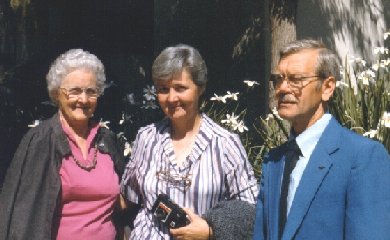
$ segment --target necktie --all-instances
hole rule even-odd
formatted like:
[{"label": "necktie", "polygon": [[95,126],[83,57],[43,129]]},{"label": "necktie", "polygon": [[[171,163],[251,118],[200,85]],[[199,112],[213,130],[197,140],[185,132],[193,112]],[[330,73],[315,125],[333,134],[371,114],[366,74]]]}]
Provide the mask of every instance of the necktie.
[{"label": "necktie", "polygon": [[288,190],[290,182],[290,175],[293,170],[295,167],[301,153],[300,149],[295,140],[296,139],[292,139],[287,142],[285,148],[286,146],[285,159],[285,164],[282,182],[281,192],[280,199],[280,205],[279,228],[279,238],[281,238],[284,228],[287,217],[287,202]]}]

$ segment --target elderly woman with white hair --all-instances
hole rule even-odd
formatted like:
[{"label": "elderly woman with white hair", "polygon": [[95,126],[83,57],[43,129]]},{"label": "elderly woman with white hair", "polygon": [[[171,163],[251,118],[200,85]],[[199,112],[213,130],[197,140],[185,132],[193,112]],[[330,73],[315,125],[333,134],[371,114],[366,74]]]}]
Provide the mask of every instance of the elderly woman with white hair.
[{"label": "elderly woman with white hair", "polygon": [[0,239],[100,239],[104,240],[115,239],[117,232],[113,220],[113,215],[117,205],[120,191],[119,186],[120,177],[124,166],[121,151],[117,147],[115,135],[107,129],[99,126],[98,122],[91,120],[97,105],[97,101],[104,89],[105,76],[103,63],[94,55],[81,49],[72,49],[61,55],[54,61],[47,75],[47,85],[50,98],[58,107],[58,113],[38,126],[27,132],[20,144],[9,167],[0,198]]}]

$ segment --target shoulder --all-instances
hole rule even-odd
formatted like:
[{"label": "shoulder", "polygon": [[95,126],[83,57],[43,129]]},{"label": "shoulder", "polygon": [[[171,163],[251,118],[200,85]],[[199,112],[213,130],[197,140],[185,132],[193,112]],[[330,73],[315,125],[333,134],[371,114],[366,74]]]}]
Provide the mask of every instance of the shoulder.
[{"label": "shoulder", "polygon": [[239,140],[239,139],[238,135],[229,131],[215,122],[209,117],[205,114],[202,114],[202,121],[204,122],[204,126],[203,130],[214,137],[224,140]]},{"label": "shoulder", "polygon": [[140,128],[138,131],[137,135],[137,139],[147,138],[162,134],[169,126],[169,119],[165,118],[164,119],[156,123],[153,123]]},{"label": "shoulder", "polygon": [[46,141],[50,138],[47,137],[56,132],[56,127],[57,127],[61,127],[60,126],[58,122],[58,126],[56,124],[57,119],[55,115],[49,119],[41,121],[38,126],[30,128],[24,136],[22,142],[24,139],[24,141],[28,139],[32,140],[33,139],[39,141]]},{"label": "shoulder", "polygon": [[330,137],[334,136],[337,140],[339,143],[340,147],[345,147],[350,149],[354,149],[362,151],[366,151],[367,149],[374,148],[384,148],[382,144],[379,142],[363,136],[345,127],[340,125],[337,120],[333,118],[326,129],[325,130],[323,134],[327,140],[327,135],[331,135]]}]

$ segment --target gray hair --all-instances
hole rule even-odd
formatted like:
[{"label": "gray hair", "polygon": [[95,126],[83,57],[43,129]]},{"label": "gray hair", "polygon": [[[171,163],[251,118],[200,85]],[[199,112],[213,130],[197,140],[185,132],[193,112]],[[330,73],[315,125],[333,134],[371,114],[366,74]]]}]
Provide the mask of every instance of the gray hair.
[{"label": "gray hair", "polygon": [[336,81],[339,81],[341,79],[340,72],[340,63],[338,58],[335,53],[327,48],[322,42],[314,40],[309,39],[300,40],[294,41],[288,44],[281,49],[279,54],[280,56],[280,60],[292,54],[305,50],[313,49],[314,50],[319,50],[318,54],[316,66],[316,74],[320,76],[321,79],[325,79],[331,76],[335,78]]},{"label": "gray hair", "polygon": [[194,48],[187,45],[180,44],[175,46],[166,48],[160,53],[154,61],[152,68],[152,78],[154,82],[170,80],[178,74],[185,70],[190,74],[193,82],[199,87],[205,88],[207,81],[207,68],[205,62],[198,51]]},{"label": "gray hair", "polygon": [[55,104],[57,102],[56,97],[56,93],[60,87],[64,78],[70,73],[76,70],[82,69],[90,71],[95,74],[96,78],[96,84],[99,91],[102,94],[104,90],[106,77],[103,63],[98,59],[95,55],[81,49],[72,49],[62,54],[52,63],[48,73],[46,77],[47,83],[48,92],[51,99]]}]

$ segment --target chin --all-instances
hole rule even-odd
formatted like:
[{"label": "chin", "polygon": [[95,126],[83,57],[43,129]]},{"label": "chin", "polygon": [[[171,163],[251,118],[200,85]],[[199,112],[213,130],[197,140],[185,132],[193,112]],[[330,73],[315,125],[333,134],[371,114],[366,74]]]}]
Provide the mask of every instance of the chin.
[{"label": "chin", "polygon": [[188,114],[185,111],[181,110],[177,110],[175,111],[169,112],[171,111],[166,112],[166,115],[171,119],[179,119],[184,117]]},{"label": "chin", "polygon": [[78,114],[73,116],[70,118],[74,121],[78,121],[79,122],[83,121],[87,121],[93,116],[91,115],[82,114]]},{"label": "chin", "polygon": [[278,112],[279,116],[283,119],[289,121],[293,119],[295,115],[293,114],[289,111],[287,110],[289,109],[280,109],[279,107]]}]

